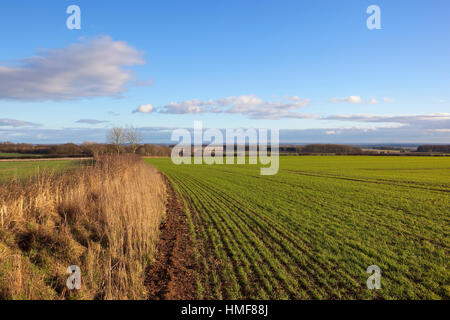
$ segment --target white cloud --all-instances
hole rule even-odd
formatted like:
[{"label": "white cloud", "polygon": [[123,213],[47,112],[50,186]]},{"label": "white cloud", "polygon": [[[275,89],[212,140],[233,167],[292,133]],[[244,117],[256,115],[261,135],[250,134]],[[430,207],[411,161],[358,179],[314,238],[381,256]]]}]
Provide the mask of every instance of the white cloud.
[{"label": "white cloud", "polygon": [[450,133],[450,129],[434,129],[430,131],[436,132],[443,133]]},{"label": "white cloud", "polygon": [[361,104],[362,102],[362,100],[360,96],[349,96],[351,97],[341,98],[333,98],[330,100],[334,103],[348,103]]},{"label": "white cloud", "polygon": [[362,114],[340,115],[335,115],[319,118],[322,120],[330,120],[372,123],[389,123],[391,128],[409,127],[413,127],[416,129],[437,129],[441,130],[450,128],[450,113],[434,113],[436,114],[412,115],[374,115]]},{"label": "white cloud", "polygon": [[200,113],[213,112],[214,101],[203,101],[197,99],[193,100],[187,100],[179,102],[172,102],[160,108],[159,107],[159,112],[163,113],[174,114],[195,114]]},{"label": "white cloud", "polygon": [[142,104],[144,105],[140,105],[137,109],[132,112],[134,113],[144,113],[148,114],[153,112],[153,106],[150,104]]},{"label": "white cloud", "polygon": [[434,113],[436,114],[412,115],[378,115],[362,114],[340,115],[334,115],[322,118],[322,119],[331,120],[360,121],[361,122],[402,122],[407,123],[415,121],[433,121],[450,120],[450,113]]},{"label": "white cloud", "polygon": [[64,48],[46,50],[37,56],[17,61],[18,65],[5,66],[0,64],[0,99],[8,99],[26,101],[67,100],[109,96],[117,97],[127,90],[127,85],[139,81],[133,71],[124,67],[136,66],[144,63],[141,53],[125,42],[113,41],[110,37],[104,36],[72,44]]},{"label": "white cloud", "polygon": [[307,106],[311,103],[309,99],[302,99],[298,97],[287,97],[282,101],[266,101],[254,95],[243,95],[241,96],[234,96],[213,100],[187,100],[179,102],[172,102],[159,108],[157,112],[171,114],[197,114],[206,113],[241,114],[254,119],[270,119],[293,118],[314,118],[317,116],[306,114],[302,114],[294,111]]},{"label": "white cloud", "polygon": [[[331,102],[336,103],[345,103],[360,104],[364,103],[364,101],[360,96],[348,96],[350,97],[340,98],[333,98],[332,97]],[[381,101],[375,98],[373,98],[366,101],[365,102],[367,104],[379,104],[380,102]],[[387,103],[394,102],[394,99],[390,98],[384,98],[383,97],[382,102]]]}]

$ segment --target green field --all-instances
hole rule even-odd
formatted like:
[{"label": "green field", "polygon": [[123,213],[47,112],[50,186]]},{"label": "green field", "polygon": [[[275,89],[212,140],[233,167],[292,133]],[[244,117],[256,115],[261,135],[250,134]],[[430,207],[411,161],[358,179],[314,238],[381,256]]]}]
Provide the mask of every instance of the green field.
[{"label": "green field", "polygon": [[0,183],[9,181],[15,179],[23,179],[34,176],[37,174],[50,171],[59,171],[67,169],[73,169],[78,167],[86,163],[86,160],[63,160],[41,161],[22,161],[0,162]]},{"label": "green field", "polygon": [[38,158],[43,156],[41,155],[28,154],[14,153],[4,153],[0,152],[0,158],[34,158]]},{"label": "green field", "polygon": [[[450,158],[442,157],[310,156],[306,157],[282,157],[279,175],[261,177],[258,165],[190,165],[174,166],[170,159],[146,159],[167,175],[185,202],[197,261],[202,266],[197,278],[197,291],[199,298],[240,299],[244,298],[271,299],[399,299],[450,298]],[[378,265],[382,270],[381,290],[369,291],[366,285],[368,275],[365,271],[369,265]]]}]

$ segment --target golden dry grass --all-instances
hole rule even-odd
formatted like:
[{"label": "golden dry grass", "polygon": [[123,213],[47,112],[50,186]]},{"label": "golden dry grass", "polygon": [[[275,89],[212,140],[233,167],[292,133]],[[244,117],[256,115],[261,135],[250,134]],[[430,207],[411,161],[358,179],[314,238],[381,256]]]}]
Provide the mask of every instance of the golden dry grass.
[{"label": "golden dry grass", "polygon": [[[161,175],[153,168],[140,161],[138,157],[124,156],[106,156],[99,159],[94,166],[65,174],[46,173],[27,183],[14,182],[0,187],[0,299],[140,299],[146,296],[144,282],[145,270],[152,258],[158,237],[159,227],[165,211],[165,185]],[[71,265],[79,265],[82,273],[82,288],[78,291],[69,291],[66,287],[66,270]]]}]

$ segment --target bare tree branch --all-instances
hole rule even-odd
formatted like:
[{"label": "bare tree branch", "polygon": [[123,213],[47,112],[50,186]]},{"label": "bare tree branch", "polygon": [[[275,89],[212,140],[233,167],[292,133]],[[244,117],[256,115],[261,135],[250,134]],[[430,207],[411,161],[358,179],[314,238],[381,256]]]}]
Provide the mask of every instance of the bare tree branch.
[{"label": "bare tree branch", "polygon": [[135,153],[143,139],[142,135],[138,130],[138,129],[132,126],[128,126],[124,131],[125,140],[126,142],[129,146],[133,154],[134,153]]},{"label": "bare tree branch", "polygon": [[109,132],[107,136],[107,142],[110,144],[114,145],[116,150],[119,155],[123,144],[126,142],[125,135],[125,131],[123,128],[119,127],[113,127]]}]

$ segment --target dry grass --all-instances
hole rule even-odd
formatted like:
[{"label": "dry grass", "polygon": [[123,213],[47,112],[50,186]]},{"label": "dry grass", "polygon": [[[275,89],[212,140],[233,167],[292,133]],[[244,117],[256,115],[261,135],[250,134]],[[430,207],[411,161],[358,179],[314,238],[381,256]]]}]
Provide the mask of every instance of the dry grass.
[{"label": "dry grass", "polygon": [[[127,156],[107,156],[98,160],[94,166],[62,175],[47,173],[26,184],[15,182],[0,187],[0,299],[140,299],[146,296],[144,282],[145,270],[152,257],[158,237],[160,223],[165,211],[165,187],[162,177],[158,172],[135,157]],[[66,287],[66,271],[69,265],[78,265],[82,272],[82,290],[70,292]]]}]

